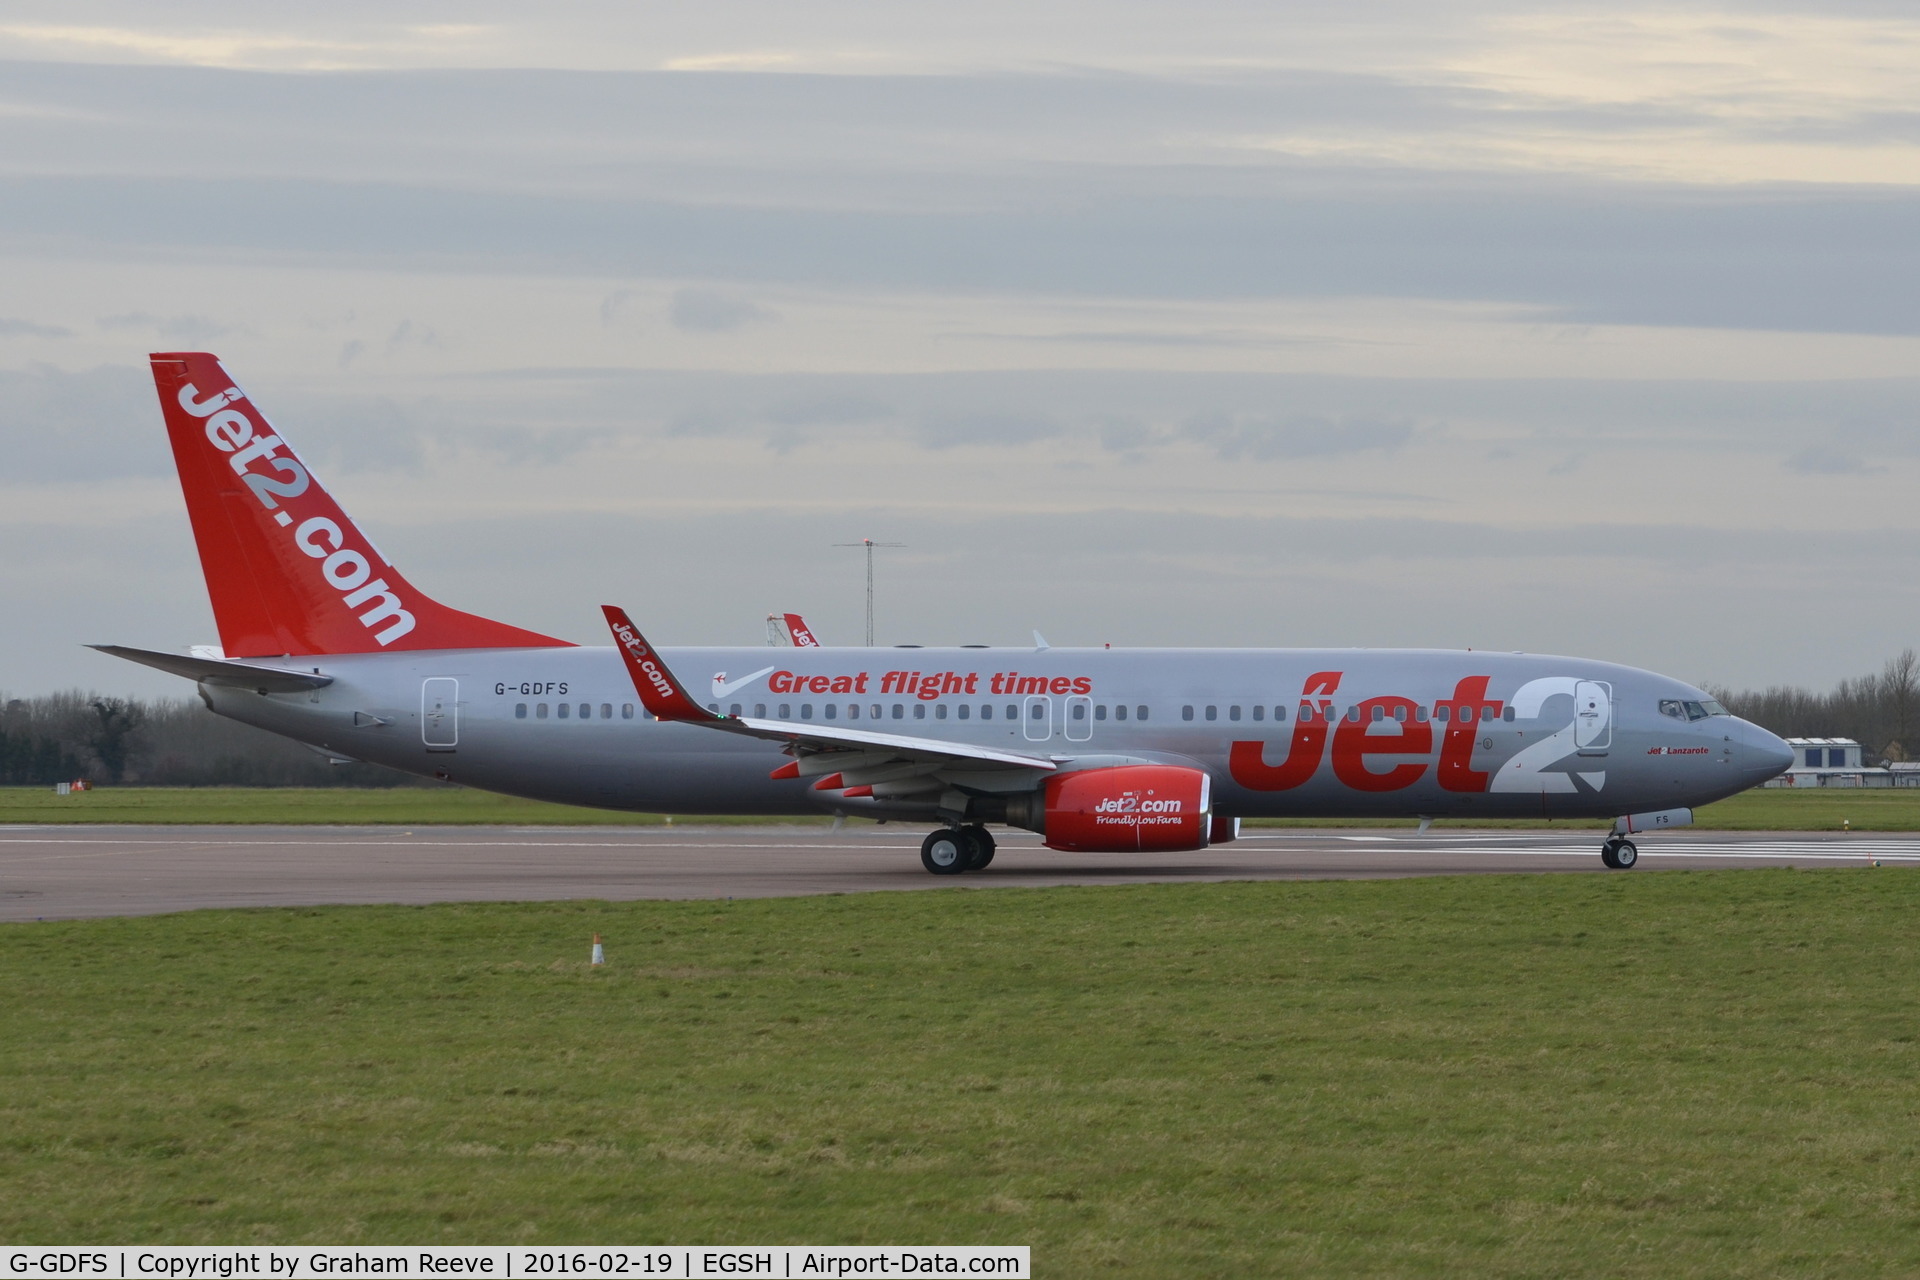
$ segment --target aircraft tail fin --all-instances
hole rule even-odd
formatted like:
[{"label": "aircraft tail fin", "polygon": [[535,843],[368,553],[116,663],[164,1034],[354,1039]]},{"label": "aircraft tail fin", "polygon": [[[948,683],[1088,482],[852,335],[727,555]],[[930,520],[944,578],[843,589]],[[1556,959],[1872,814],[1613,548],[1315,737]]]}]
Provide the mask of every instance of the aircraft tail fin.
[{"label": "aircraft tail fin", "polygon": [[794,646],[799,647],[819,647],[819,642],[801,616],[796,613],[787,613],[783,616]]},{"label": "aircraft tail fin", "polygon": [[383,557],[211,353],[155,353],[152,368],[224,652],[230,658],[460,648],[556,647],[567,642],[440,605],[413,586]]}]

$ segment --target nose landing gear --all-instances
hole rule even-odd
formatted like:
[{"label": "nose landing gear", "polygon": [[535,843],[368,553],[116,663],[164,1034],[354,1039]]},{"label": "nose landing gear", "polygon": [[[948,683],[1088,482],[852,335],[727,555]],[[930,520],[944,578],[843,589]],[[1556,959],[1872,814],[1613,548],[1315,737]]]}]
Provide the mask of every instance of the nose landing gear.
[{"label": "nose landing gear", "polygon": [[1630,869],[1636,864],[1638,855],[1637,847],[1633,842],[1618,836],[1611,836],[1603,843],[1601,854],[1603,865],[1610,869]]},{"label": "nose landing gear", "polygon": [[939,829],[931,833],[923,841],[921,859],[926,871],[936,875],[955,875],[984,868],[993,860],[996,847],[993,838],[983,825]]}]

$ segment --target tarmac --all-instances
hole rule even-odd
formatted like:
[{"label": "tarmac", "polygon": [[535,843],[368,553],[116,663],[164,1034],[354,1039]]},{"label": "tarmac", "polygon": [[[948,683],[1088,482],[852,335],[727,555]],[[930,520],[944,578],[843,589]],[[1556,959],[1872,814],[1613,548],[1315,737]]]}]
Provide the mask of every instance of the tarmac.
[{"label": "tarmac", "polygon": [[1000,851],[990,868],[957,877],[933,877],[919,864],[920,829],[860,824],[836,832],[820,828],[686,826],[626,828],[143,826],[0,826],[0,922],[148,915],[206,908],[586,899],[613,900],[743,898],[922,889],[1394,877],[1502,873],[1640,874],[1678,868],[1882,866],[1920,865],[1920,838],[1868,833],[1666,832],[1639,837],[1640,867],[1628,872],[1606,872],[1599,861],[1599,831],[1256,830],[1235,842],[1185,854],[1072,854],[1043,849],[1036,835],[996,832]]}]

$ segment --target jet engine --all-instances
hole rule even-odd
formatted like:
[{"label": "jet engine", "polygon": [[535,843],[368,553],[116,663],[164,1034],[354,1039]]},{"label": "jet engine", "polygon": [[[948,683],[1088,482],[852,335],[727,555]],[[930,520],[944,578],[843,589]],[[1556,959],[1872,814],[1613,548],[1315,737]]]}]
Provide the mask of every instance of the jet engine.
[{"label": "jet engine", "polygon": [[1210,777],[1204,770],[1171,765],[1121,765],[1057,774],[1047,779],[1043,789],[1025,797],[1008,799],[1008,821],[1043,833],[1048,848],[1079,852],[1190,851],[1208,846],[1210,826]]}]

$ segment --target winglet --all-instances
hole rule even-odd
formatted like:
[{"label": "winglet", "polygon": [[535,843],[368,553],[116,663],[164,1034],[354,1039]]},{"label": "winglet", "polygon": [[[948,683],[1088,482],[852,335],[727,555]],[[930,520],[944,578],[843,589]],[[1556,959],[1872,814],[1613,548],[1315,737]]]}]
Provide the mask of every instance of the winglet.
[{"label": "winglet", "polygon": [[662,721],[712,722],[723,718],[707,710],[694,701],[629,619],[621,607],[605,605],[603,611],[637,692],[647,712]]}]

